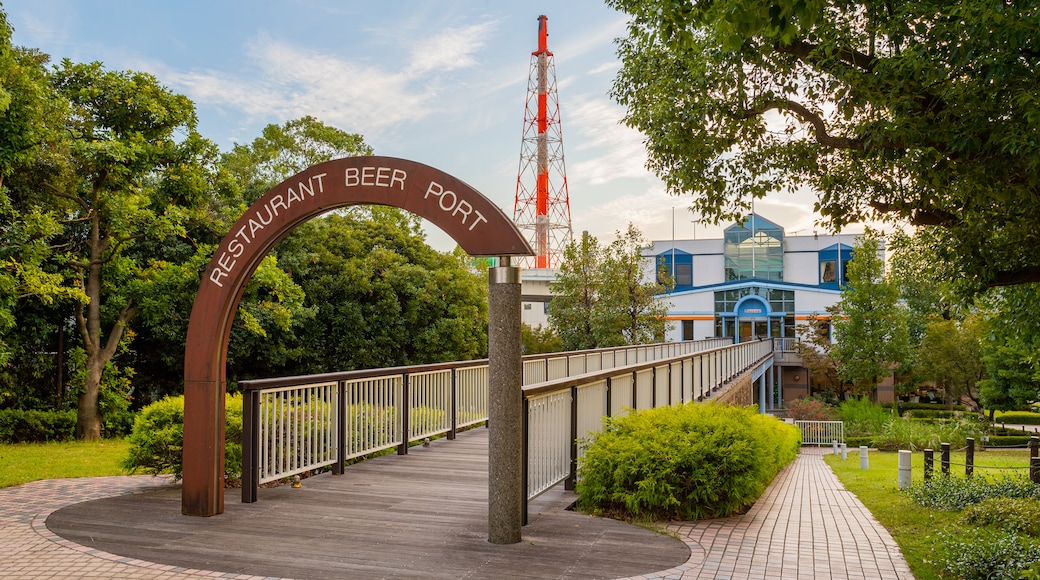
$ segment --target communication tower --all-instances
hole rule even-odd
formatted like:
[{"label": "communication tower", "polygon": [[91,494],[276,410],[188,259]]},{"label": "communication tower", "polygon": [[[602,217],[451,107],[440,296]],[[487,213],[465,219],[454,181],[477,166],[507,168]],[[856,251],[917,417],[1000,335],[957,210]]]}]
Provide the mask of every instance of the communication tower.
[{"label": "communication tower", "polygon": [[557,268],[562,260],[564,248],[572,237],[568,189],[564,159],[562,133],[553,53],[547,49],[547,17],[541,14],[538,18],[538,50],[532,53],[523,127],[523,133],[514,211],[514,222],[530,241],[536,254],[525,266],[537,268]]}]

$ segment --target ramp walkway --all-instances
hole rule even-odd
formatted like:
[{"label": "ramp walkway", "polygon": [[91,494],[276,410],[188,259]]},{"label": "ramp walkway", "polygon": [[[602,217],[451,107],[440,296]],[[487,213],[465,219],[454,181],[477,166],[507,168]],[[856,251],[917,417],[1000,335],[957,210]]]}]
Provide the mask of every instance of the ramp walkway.
[{"label": "ramp walkway", "polygon": [[520,544],[497,546],[486,542],[487,430],[477,429],[463,433],[453,442],[435,441],[404,456],[386,456],[348,467],[344,476],[321,475],[304,480],[302,488],[261,488],[257,504],[228,501],[226,514],[212,519],[180,516],[180,490],[167,479],[144,476],[43,481],[0,490],[0,569],[5,577],[32,579],[55,578],[301,578],[735,578],[912,578],[892,539],[852,494],[844,490],[816,450],[806,449],[782,472],[750,512],[735,518],[666,524],[676,538],[608,519],[586,517],[565,509],[575,497],[558,486],[531,502],[531,517]]}]

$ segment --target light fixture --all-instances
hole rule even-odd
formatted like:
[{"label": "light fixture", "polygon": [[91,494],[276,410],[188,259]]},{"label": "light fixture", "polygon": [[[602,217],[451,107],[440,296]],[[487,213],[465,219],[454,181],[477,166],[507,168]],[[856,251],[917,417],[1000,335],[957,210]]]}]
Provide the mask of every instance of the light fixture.
[{"label": "light fixture", "polygon": [[800,380],[800,376],[796,374],[793,378],[796,382]]}]

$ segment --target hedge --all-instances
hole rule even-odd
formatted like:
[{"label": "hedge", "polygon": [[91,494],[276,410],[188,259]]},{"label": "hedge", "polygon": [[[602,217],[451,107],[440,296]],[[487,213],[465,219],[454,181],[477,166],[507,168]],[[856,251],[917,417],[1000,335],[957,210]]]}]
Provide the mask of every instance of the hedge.
[{"label": "hedge", "polygon": [[32,443],[69,440],[74,438],[77,416],[75,410],[51,411],[8,409],[0,410],[0,443]]},{"label": "hedge", "polygon": [[689,404],[630,412],[625,416],[607,418],[604,431],[594,436],[579,464],[578,509],[586,512],[630,519],[673,519],[694,520],[707,517],[723,517],[739,513],[758,498],[779,470],[794,459],[800,446],[800,430],[775,418],[757,413],[757,408],[738,407],[722,404]]},{"label": "hedge", "polygon": [[1040,413],[1020,412],[1004,412],[996,411],[994,421],[996,423],[1022,424],[1027,425],[1040,425]]}]

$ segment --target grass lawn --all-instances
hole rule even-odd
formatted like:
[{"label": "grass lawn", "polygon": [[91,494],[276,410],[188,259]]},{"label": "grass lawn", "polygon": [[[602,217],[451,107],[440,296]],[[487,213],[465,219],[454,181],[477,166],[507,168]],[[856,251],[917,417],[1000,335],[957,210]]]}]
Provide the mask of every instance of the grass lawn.
[{"label": "grass lawn", "polygon": [[83,442],[75,441],[51,443],[15,444],[0,444],[0,488],[12,486],[36,480],[63,478],[123,475],[127,473],[119,464],[128,454],[129,445],[125,439],[107,439],[95,442]]},{"label": "grass lawn", "polygon": [[[917,579],[924,580],[941,578],[932,562],[932,547],[941,532],[955,533],[961,528],[959,512],[947,512],[916,506],[897,488],[898,453],[870,451],[868,470],[860,470],[859,450],[849,450],[847,461],[842,461],[839,455],[828,454],[824,458],[845,486],[859,498],[875,517],[892,534]],[[1001,476],[1028,472],[1016,467],[1028,467],[1028,452],[1024,450],[992,450],[975,452],[975,476]],[[912,457],[912,482],[923,482],[923,453],[914,453]],[[964,461],[964,453],[953,452],[951,456],[951,474],[956,477],[964,477]],[[940,464],[938,451],[935,455],[935,477],[939,476]]]}]

